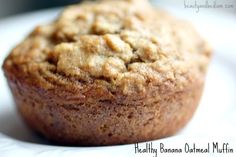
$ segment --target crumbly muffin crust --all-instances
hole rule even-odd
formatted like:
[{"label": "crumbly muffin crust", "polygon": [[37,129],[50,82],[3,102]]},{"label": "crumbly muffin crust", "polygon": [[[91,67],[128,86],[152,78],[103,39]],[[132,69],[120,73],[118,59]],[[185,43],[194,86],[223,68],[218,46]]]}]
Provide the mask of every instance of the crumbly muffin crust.
[{"label": "crumbly muffin crust", "polygon": [[[178,20],[166,14],[151,7],[146,0],[130,1],[121,0],[120,1],[89,2],[73,6],[67,8],[55,22],[44,26],[38,26],[28,38],[14,49],[6,64],[10,65],[20,65],[21,71],[26,74],[30,75],[36,71],[45,71],[45,75],[52,78],[50,71],[54,73],[88,82],[95,79],[104,80],[113,86],[121,88],[124,93],[131,93],[135,90],[141,91],[145,90],[145,86],[150,82],[156,85],[161,84],[166,81],[177,82],[176,88],[182,88],[188,81],[185,75],[205,74],[205,65],[208,63],[210,52],[208,45],[202,40],[189,23]],[[47,83],[50,89],[51,84]]]},{"label": "crumbly muffin crust", "polygon": [[[3,67],[17,105],[22,116],[31,127],[51,139],[63,143],[96,145],[128,143],[153,139],[168,136],[174,133],[184,126],[191,117],[199,101],[205,77],[207,67],[211,55],[211,51],[207,43],[203,40],[189,23],[175,18],[162,11],[152,7],[147,0],[105,0],[94,2],[86,2],[66,8],[56,20],[50,24],[36,27],[30,35],[12,51],[5,61]],[[167,125],[172,122],[172,126]]]}]

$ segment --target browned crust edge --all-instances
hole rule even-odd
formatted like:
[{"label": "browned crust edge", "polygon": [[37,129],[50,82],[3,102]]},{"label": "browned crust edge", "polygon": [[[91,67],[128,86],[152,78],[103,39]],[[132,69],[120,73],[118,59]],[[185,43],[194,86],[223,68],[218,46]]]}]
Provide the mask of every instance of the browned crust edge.
[{"label": "browned crust edge", "polygon": [[[69,91],[62,88],[58,88],[54,90],[50,90],[44,89],[38,86],[34,86],[24,78],[18,78],[14,75],[16,71],[5,71],[6,75],[18,109],[24,120],[32,129],[53,141],[61,144],[78,145],[108,145],[125,144],[145,141],[157,139],[173,135],[178,131],[185,126],[192,116],[199,102],[204,84],[202,79],[195,79],[180,91],[174,91],[168,90],[168,86],[163,85],[156,87],[150,84],[144,93],[134,93],[131,95],[123,95],[122,92],[116,91],[111,92],[104,86],[96,82],[84,85],[81,91]],[[85,95],[81,93],[86,93]]]}]

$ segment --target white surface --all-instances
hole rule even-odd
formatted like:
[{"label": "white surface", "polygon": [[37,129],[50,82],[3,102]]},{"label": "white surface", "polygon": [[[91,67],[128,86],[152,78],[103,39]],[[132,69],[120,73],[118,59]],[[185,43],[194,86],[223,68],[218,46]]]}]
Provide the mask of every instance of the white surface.
[{"label": "white surface", "polygon": [[[235,98],[236,89],[236,16],[227,14],[212,14],[205,12],[196,13],[185,10],[180,11],[166,7],[172,12],[178,16],[188,19],[194,23],[197,28],[209,41],[215,49],[213,60],[210,66],[205,89],[201,103],[195,115],[189,124],[176,136],[165,139],[154,141],[157,146],[161,142],[167,144],[172,148],[183,145],[185,142],[194,143],[201,145],[205,145],[209,142],[224,142],[229,143],[236,153],[236,96]],[[34,156],[36,155],[40,157],[48,156],[52,157],[57,156],[85,156],[87,157],[94,156],[98,157],[115,156],[123,157],[128,156],[152,156],[149,154],[134,154],[134,145],[129,145],[106,147],[70,147],[54,146],[50,145],[42,139],[31,133],[24,125],[16,113],[13,101],[5,80],[2,70],[0,70],[0,156],[5,157],[21,156],[23,157]],[[3,60],[10,50],[28,34],[35,25],[50,21],[58,14],[58,10],[48,10],[19,16],[0,21],[0,65],[2,65]],[[191,154],[191,156],[223,156],[215,154]],[[235,154],[227,154],[224,156],[235,156]],[[168,154],[158,154],[158,156],[164,156]],[[173,157],[179,154],[172,154]],[[180,156],[186,156],[181,153]]]}]

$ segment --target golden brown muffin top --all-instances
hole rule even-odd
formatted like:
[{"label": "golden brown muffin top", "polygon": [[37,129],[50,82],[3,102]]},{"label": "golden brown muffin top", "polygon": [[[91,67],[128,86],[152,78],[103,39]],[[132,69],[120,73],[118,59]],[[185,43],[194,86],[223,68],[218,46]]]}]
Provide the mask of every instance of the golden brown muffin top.
[{"label": "golden brown muffin top", "polygon": [[63,11],[56,21],[50,24],[42,26],[38,26],[26,39],[13,50],[6,62],[7,66],[17,66],[21,72],[30,76],[34,75],[35,71],[40,71],[40,74],[56,80],[57,75],[62,75],[68,78],[73,78],[81,81],[88,82],[92,80],[98,80],[105,81],[116,87],[120,87],[124,93],[128,93],[134,90],[143,91],[146,85],[150,83],[154,85],[162,84],[166,82],[175,82],[176,88],[181,88],[185,84],[193,77],[201,77],[205,72],[206,66],[209,62],[210,50],[206,43],[195,31],[189,23],[177,19],[151,6],[147,0],[105,0],[96,2],[85,2],[81,4],[70,6]]}]

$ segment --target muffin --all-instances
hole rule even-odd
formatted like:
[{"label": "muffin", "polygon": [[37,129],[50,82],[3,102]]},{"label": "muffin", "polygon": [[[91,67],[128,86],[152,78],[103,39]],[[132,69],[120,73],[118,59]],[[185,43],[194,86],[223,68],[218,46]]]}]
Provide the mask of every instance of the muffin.
[{"label": "muffin", "polygon": [[48,139],[60,144],[79,145],[108,145],[125,144],[153,140],[170,136],[174,134],[184,127],[191,118],[198,105],[203,88],[207,68],[211,54],[211,50],[206,42],[198,34],[189,23],[175,18],[168,14],[151,6],[147,0],[102,0],[104,1],[88,2],[67,7],[53,23],[36,27],[23,42],[16,46],[5,60],[3,68],[15,101],[18,111],[30,128],[44,136]]}]

